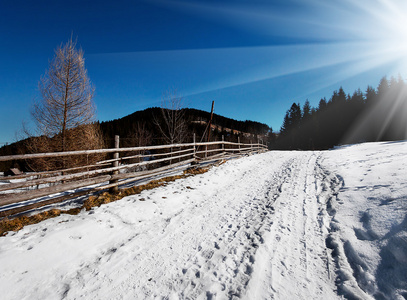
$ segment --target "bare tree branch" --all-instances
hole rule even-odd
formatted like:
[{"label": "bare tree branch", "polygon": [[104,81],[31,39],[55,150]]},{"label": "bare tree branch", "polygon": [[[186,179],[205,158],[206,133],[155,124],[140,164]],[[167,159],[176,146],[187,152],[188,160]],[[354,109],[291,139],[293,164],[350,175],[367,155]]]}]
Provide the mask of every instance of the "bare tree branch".
[{"label": "bare tree branch", "polygon": [[161,109],[161,118],[157,116],[154,116],[154,122],[157,126],[164,140],[168,144],[181,143],[185,140],[187,131],[187,124],[185,118],[185,112],[182,108],[182,98],[178,96],[176,91],[168,91],[162,96]]}]

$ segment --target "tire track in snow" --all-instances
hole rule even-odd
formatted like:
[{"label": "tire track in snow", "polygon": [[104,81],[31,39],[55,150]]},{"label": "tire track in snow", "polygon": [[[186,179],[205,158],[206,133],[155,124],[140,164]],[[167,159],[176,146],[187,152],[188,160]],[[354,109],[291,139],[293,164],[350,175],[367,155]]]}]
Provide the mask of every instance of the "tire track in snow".
[{"label": "tire track in snow", "polygon": [[327,255],[325,240],[328,233],[328,225],[327,214],[325,210],[327,198],[330,192],[321,186],[325,184],[326,178],[324,172],[317,163],[318,157],[314,152],[307,152],[292,159],[289,167],[291,171],[281,188],[281,192],[275,203],[275,209],[274,222],[270,231],[265,238],[264,247],[258,251],[259,263],[255,267],[261,269],[253,279],[247,294],[247,299],[260,299],[264,298],[279,299],[333,299],[338,297],[335,291],[335,285],[329,270],[330,259]]},{"label": "tire track in snow", "polygon": [[[212,298],[230,299],[244,297],[249,282],[255,272],[256,252],[264,242],[264,235],[271,229],[274,210],[273,204],[279,193],[282,185],[290,173],[287,162],[287,154],[281,154],[272,159],[264,155],[262,160],[248,158],[230,163],[236,165],[235,169],[227,166],[214,169],[211,179],[206,184],[212,189],[202,189],[205,183],[200,182],[201,178],[210,178],[199,176],[189,179],[188,183],[193,189],[188,190],[188,200],[185,206],[161,220],[154,221],[148,232],[130,236],[128,240],[117,241],[113,251],[109,251],[109,259],[100,258],[78,271],[68,282],[64,282],[63,286],[81,286],[83,297],[100,297],[104,292],[115,295],[119,298],[127,293],[136,298],[181,298],[185,299]],[[168,187],[150,192],[150,199],[161,197],[164,191],[168,194]],[[170,185],[174,192],[180,189],[181,181]],[[137,247],[142,242],[143,248]],[[106,257],[105,251],[100,255]],[[120,254],[126,252],[125,256]]]},{"label": "tire track in snow", "polygon": [[[229,298],[227,299],[239,298],[245,295],[245,291],[254,271],[255,256],[258,248],[264,243],[264,235],[270,228],[274,211],[273,204],[278,193],[281,185],[288,173],[286,168],[282,167],[279,171],[273,174],[260,185],[257,178],[256,182],[248,182],[249,185],[241,187],[243,192],[248,186],[252,189],[257,186],[259,188],[251,194],[247,194],[243,204],[238,208],[237,213],[229,213],[225,219],[225,224],[229,224],[227,228],[223,227],[224,236],[218,237],[219,242],[215,242],[215,249],[209,250],[210,255],[208,257],[206,250],[201,253],[203,260],[198,260],[197,266],[213,276],[211,283],[218,281],[218,285],[206,286],[207,291],[206,294],[207,298]],[[194,298],[199,296],[200,289],[196,289],[195,293],[188,290],[186,294]],[[247,173],[242,177],[248,177]]]}]

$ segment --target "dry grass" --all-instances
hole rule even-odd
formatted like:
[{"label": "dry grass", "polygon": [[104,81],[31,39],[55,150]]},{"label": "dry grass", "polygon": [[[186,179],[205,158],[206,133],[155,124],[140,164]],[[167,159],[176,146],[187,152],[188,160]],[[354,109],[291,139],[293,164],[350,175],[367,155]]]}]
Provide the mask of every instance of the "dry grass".
[{"label": "dry grass", "polygon": [[113,194],[105,192],[97,196],[91,196],[85,201],[81,207],[71,209],[67,210],[53,209],[30,216],[21,216],[11,219],[5,218],[0,221],[0,237],[5,235],[10,231],[20,231],[24,226],[29,225],[36,224],[42,221],[59,216],[62,214],[67,214],[76,215],[83,209],[88,211],[94,207],[98,207],[102,205],[119,200],[126,196],[138,194],[145,190],[148,190],[165,185],[170,182],[183,178],[194,175],[202,174],[208,171],[209,167],[207,168],[191,168],[184,171],[182,175],[170,176],[157,180],[151,181],[147,184],[120,190],[117,194]]}]

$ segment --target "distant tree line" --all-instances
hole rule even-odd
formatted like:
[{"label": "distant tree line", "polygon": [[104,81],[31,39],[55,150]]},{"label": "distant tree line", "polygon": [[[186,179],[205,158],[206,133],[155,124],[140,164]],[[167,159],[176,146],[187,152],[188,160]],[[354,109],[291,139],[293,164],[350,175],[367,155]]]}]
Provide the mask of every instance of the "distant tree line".
[{"label": "distant tree line", "polygon": [[307,99],[302,107],[298,103],[293,103],[285,115],[283,123],[279,134],[273,138],[270,147],[274,149],[286,149],[290,150],[297,149],[305,150],[322,149],[327,149],[340,144],[377,141],[385,141],[402,140],[407,138],[407,85],[399,75],[397,79],[393,77],[389,80],[385,77],[382,78],[377,88],[368,86],[364,93],[359,89],[350,94],[346,94],[342,87],[335,91],[328,101],[324,98],[319,101],[318,107],[312,107]]}]

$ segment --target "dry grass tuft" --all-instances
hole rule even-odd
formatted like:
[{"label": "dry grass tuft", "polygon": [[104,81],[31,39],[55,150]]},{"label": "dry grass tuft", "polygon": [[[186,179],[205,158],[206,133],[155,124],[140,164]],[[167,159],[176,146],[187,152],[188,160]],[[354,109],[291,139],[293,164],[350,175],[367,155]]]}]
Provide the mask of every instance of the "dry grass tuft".
[{"label": "dry grass tuft", "polygon": [[127,196],[138,194],[145,190],[153,189],[157,187],[162,186],[169,182],[174,181],[178,179],[184,178],[189,175],[185,174],[183,175],[179,175],[167,177],[157,180],[152,181],[144,185],[136,186],[129,188],[120,190],[118,193],[113,194],[105,192],[97,196],[91,196],[84,202],[83,207],[88,211],[94,207],[98,207],[105,204],[119,200]]},{"label": "dry grass tuft", "polygon": [[197,175],[205,173],[208,171],[209,171],[209,167],[205,167],[207,168],[190,168],[184,171],[184,175]]},{"label": "dry grass tuft", "polygon": [[0,237],[5,235],[10,231],[19,231],[25,226],[35,224],[45,220],[65,214],[75,215],[79,213],[83,208],[88,211],[94,207],[98,207],[105,204],[119,200],[127,196],[138,194],[145,190],[150,190],[165,185],[170,182],[193,175],[203,174],[209,170],[209,168],[191,168],[184,171],[182,175],[171,176],[152,181],[144,185],[136,186],[129,188],[120,190],[119,193],[112,194],[105,192],[97,196],[91,196],[83,203],[82,207],[65,210],[53,209],[30,216],[21,216],[11,219],[5,218],[0,221]]},{"label": "dry grass tuft", "polygon": [[9,231],[18,231],[24,227],[24,226],[29,225],[35,224],[45,220],[48,219],[58,216],[61,214],[61,210],[57,209],[50,209],[52,210],[42,212],[35,215],[29,216],[21,216],[16,218],[10,219],[6,218],[0,221],[0,236],[5,236],[5,234]]},{"label": "dry grass tuft", "polygon": [[82,207],[77,207],[79,208],[74,208],[67,210],[62,210],[61,213],[64,214],[76,215],[79,214],[79,213],[82,209]]}]

